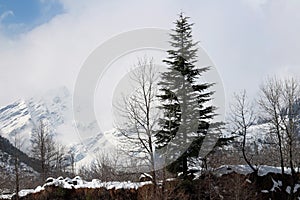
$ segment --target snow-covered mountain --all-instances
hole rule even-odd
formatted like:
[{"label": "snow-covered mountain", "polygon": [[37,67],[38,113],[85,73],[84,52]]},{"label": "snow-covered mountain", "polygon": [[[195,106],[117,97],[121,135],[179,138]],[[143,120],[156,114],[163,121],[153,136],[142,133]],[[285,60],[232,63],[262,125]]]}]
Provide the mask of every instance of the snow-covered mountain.
[{"label": "snow-covered mountain", "polygon": [[12,143],[14,142],[14,138],[16,137],[22,140],[22,145],[21,150],[28,153],[29,152],[30,142],[31,135],[33,130],[36,126],[41,120],[46,120],[50,131],[59,135],[62,129],[67,126],[72,126],[71,117],[72,116],[71,109],[71,96],[68,90],[64,87],[54,90],[53,90],[39,96],[33,97],[29,99],[22,99],[15,102],[9,105],[0,108],[0,130],[1,136],[5,137]]},{"label": "snow-covered mountain", "polygon": [[99,133],[98,135],[81,140],[81,142],[72,144],[73,145],[69,145],[69,153],[73,153],[75,157],[76,167],[79,168],[83,166],[87,165],[96,160],[98,155],[105,154],[110,154],[114,153],[115,146],[117,142],[118,141],[112,142],[115,140],[117,140],[115,134],[116,136],[116,131],[117,130],[113,129],[111,131],[107,131],[103,133]]},{"label": "snow-covered mountain", "polygon": [[[30,155],[30,148],[31,144],[30,139],[34,129],[39,123],[42,120],[47,122],[48,130],[55,135],[56,140],[67,147],[66,151],[70,154],[72,153],[75,157],[75,161],[83,165],[89,163],[94,159],[94,155],[101,151],[105,151],[108,152],[112,144],[108,141],[113,137],[114,130],[103,133],[98,133],[97,135],[86,138],[82,138],[78,135],[73,118],[72,96],[68,89],[64,87],[45,92],[44,93],[28,99],[21,99],[0,109],[0,135],[5,138],[6,138],[13,144],[16,137],[22,140],[21,150]],[[94,128],[90,124],[85,126],[80,124],[79,128],[82,134],[90,132]]]}]

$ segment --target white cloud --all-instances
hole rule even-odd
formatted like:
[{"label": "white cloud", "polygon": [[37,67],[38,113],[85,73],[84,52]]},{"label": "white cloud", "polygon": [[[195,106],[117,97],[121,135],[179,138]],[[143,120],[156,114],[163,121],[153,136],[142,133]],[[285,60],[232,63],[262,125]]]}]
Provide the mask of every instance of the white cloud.
[{"label": "white cloud", "polygon": [[[161,26],[165,20],[159,20],[168,13],[162,12],[157,16],[152,15],[155,5],[148,3],[153,8],[148,10],[149,6],[138,9],[129,5],[125,8],[122,4],[108,3],[101,3],[98,1],[91,1],[83,7],[81,7],[83,1],[73,2],[63,1],[67,13],[55,17],[51,21],[36,28],[13,39],[0,34],[0,41],[4,41],[0,47],[0,90],[5,91],[6,95],[2,95],[0,101],[0,105],[6,104],[13,100],[26,96],[30,96],[37,91],[55,87],[59,85],[67,85],[70,89],[74,85],[78,71],[86,58],[97,46],[107,39],[118,33],[140,27],[155,26]],[[136,0],[138,7],[142,5]],[[158,8],[156,11],[162,10],[164,8]]]},{"label": "white cloud", "polygon": [[247,0],[241,1],[180,1],[176,0],[158,1],[103,1],[92,0],[88,1],[72,0],[61,0],[66,13],[56,16],[50,21],[16,38],[9,38],[0,33],[0,92],[1,90],[0,106],[25,96],[30,96],[40,90],[45,90],[61,85],[66,85],[72,89],[81,66],[89,54],[100,44],[111,37],[121,32],[144,27],[160,27],[170,29],[178,13],[182,10],[187,13],[195,24],[194,35],[201,43],[215,62],[221,73],[229,97],[233,91],[245,88],[253,94],[256,92],[261,81],[267,74],[278,72],[282,66],[293,66],[294,73],[299,73],[300,59],[298,55],[300,51],[300,42],[298,38],[300,34],[299,13],[300,5],[296,0],[284,1],[254,1]]}]

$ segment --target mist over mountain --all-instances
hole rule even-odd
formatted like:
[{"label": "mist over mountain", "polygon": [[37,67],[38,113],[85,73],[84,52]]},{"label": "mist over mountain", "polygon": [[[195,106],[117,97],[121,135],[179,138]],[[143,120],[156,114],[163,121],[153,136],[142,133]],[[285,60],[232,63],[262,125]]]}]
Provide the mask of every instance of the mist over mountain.
[{"label": "mist over mountain", "polygon": [[101,150],[109,151],[112,144],[109,142],[109,138],[114,134],[115,130],[109,131],[105,133],[98,133],[97,135],[86,138],[81,138],[78,134],[76,128],[78,128],[81,133],[89,132],[94,128],[90,125],[77,124],[77,127],[73,119],[72,96],[68,89],[65,87],[61,87],[54,90],[44,92],[44,93],[28,99],[21,99],[1,108],[0,109],[0,136],[7,139],[12,143],[13,143],[16,137],[22,140],[21,150],[30,156],[31,138],[34,130],[40,122],[41,120],[45,122],[47,126],[47,130],[52,134],[57,142],[64,145],[68,154],[73,154],[75,158],[75,162],[80,162],[82,166],[89,163],[94,159],[94,155]]},{"label": "mist over mountain", "polygon": [[[59,137],[64,129],[72,127],[71,118],[71,95],[69,91],[64,87],[54,90],[53,90],[39,96],[33,97],[29,99],[21,99],[6,106],[0,108],[0,128],[1,136],[5,137],[12,143],[15,137],[20,138],[23,142],[21,149],[25,152],[29,153],[30,141],[31,136],[34,129],[41,120],[46,121],[47,123],[47,127],[51,133],[55,134]],[[65,141],[61,140],[62,144]]]}]

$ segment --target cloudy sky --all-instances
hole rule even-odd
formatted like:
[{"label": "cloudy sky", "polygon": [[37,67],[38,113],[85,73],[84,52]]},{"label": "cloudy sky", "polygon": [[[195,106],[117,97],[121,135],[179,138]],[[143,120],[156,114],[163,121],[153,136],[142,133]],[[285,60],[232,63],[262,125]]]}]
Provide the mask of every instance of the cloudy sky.
[{"label": "cloudy sky", "polygon": [[0,107],[19,99],[29,97],[39,92],[65,85],[72,91],[79,71],[89,54],[102,43],[117,34],[139,28],[154,27],[169,29],[173,26],[172,22],[177,18],[177,14],[181,11],[185,12],[194,24],[194,39],[200,41],[202,46],[214,62],[222,77],[228,100],[233,92],[246,88],[251,96],[255,96],[261,83],[266,77],[275,75],[282,76],[300,76],[300,2],[296,0],[217,0],[213,1],[201,0],[154,0],[150,1],[132,0],[125,1],[81,0],[0,0]]}]

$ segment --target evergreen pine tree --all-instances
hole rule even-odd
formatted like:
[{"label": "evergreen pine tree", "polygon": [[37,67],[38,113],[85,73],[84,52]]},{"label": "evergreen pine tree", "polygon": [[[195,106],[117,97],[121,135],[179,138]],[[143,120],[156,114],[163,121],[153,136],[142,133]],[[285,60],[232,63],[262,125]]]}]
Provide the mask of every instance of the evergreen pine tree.
[{"label": "evergreen pine tree", "polygon": [[[175,23],[176,27],[172,31],[170,35],[171,40],[170,42],[172,49],[167,51],[168,57],[163,62],[167,64],[167,71],[162,73],[161,77],[162,79],[159,84],[161,93],[159,96],[161,103],[160,109],[164,112],[164,116],[160,121],[161,130],[157,132],[156,136],[157,140],[156,142],[158,150],[168,145],[169,150],[176,154],[176,150],[175,145],[184,145],[184,143],[192,144],[183,152],[180,152],[181,156],[178,157],[177,160],[168,166],[169,171],[174,172],[183,172],[184,177],[187,175],[189,158],[198,157],[201,144],[209,128],[209,122],[215,115],[215,107],[205,105],[206,102],[210,101],[214,92],[208,90],[214,83],[200,83],[199,79],[203,73],[209,70],[209,67],[203,67],[195,66],[197,59],[197,47],[198,42],[194,42],[192,38],[192,24],[188,22],[189,18],[180,13],[179,18]],[[179,143],[170,146],[170,141],[176,137],[181,139]],[[196,118],[197,124],[191,124]],[[195,125],[197,129],[192,129]]]}]

